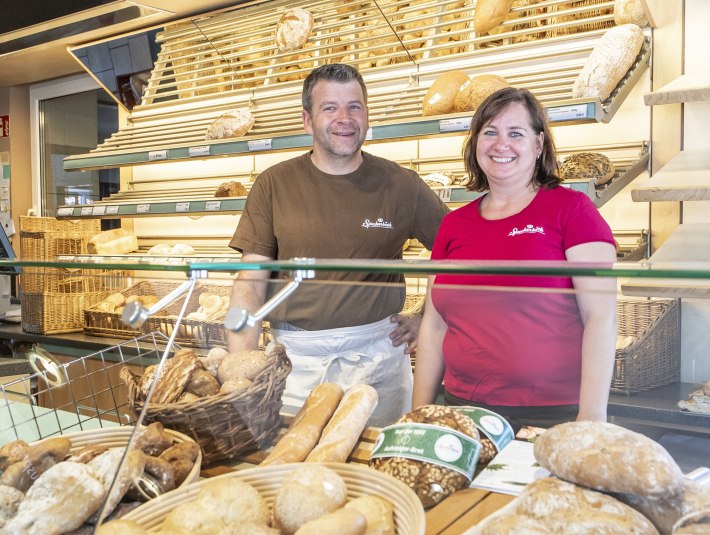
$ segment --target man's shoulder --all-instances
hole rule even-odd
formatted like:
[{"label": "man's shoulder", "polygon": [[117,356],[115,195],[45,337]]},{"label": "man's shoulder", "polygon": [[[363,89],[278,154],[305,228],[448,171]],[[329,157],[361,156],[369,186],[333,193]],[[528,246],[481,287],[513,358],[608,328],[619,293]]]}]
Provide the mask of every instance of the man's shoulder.
[{"label": "man's shoulder", "polygon": [[400,176],[404,178],[420,178],[417,172],[411,169],[407,169],[398,163],[388,159],[370,154],[363,151],[363,157],[366,161],[369,167],[380,169],[391,176]]},{"label": "man's shoulder", "polygon": [[278,162],[270,166],[260,173],[259,178],[266,179],[264,178],[277,179],[284,176],[292,178],[294,170],[306,166],[308,161],[307,159],[308,153],[301,155]]}]

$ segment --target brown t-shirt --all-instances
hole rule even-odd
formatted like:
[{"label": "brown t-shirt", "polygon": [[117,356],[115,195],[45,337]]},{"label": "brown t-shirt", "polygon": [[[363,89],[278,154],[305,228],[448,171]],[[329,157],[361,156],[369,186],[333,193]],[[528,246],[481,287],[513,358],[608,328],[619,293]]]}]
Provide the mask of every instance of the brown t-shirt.
[{"label": "brown t-shirt", "polygon": [[[431,250],[440,222],[449,209],[414,171],[405,169],[396,163],[363,152],[363,163],[355,172],[344,175],[331,175],[322,172],[313,165],[309,153],[277,164],[261,173],[252,187],[230,246],[238,250],[283,260],[299,257],[338,259],[401,259],[404,241],[414,237]],[[308,330],[317,330],[353,326],[376,322],[402,309],[405,292],[402,274],[316,271],[316,282],[305,282],[279,307],[268,317],[270,321],[284,321]],[[267,294],[271,295],[280,289],[272,284]]]}]

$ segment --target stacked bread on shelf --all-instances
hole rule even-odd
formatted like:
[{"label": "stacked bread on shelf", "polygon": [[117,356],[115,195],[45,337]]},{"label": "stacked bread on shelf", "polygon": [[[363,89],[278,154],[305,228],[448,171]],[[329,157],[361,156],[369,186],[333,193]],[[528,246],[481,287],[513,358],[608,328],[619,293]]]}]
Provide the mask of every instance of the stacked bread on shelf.
[{"label": "stacked bread on shelf", "polygon": [[566,533],[626,533],[671,535],[681,524],[685,525],[689,517],[700,511],[710,511],[710,490],[687,480],[669,453],[659,444],[643,435],[606,422],[577,421],[554,426],[537,437],[534,448],[535,457],[541,466],[551,473],[551,477],[540,479],[526,486],[520,496],[507,507],[484,522],[479,531],[481,535],[507,533],[506,527],[525,523],[533,533],[541,532]]},{"label": "stacked bread on shelf", "polygon": [[579,179],[592,179],[597,187],[606,184],[614,177],[616,169],[613,163],[606,155],[595,152],[581,152],[570,155],[566,158],[559,167],[560,178],[564,180]]},{"label": "stacked bread on shelf", "polygon": [[92,254],[107,255],[115,255],[126,254],[138,250],[138,243],[136,235],[123,228],[101,231],[90,239],[88,245],[88,252]]}]

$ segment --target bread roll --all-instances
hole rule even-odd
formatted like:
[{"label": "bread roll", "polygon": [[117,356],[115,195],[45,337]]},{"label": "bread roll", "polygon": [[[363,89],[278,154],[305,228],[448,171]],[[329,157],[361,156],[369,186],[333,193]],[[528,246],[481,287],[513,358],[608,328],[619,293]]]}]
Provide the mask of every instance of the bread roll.
[{"label": "bread roll", "polygon": [[364,495],[349,501],[345,506],[346,509],[353,509],[359,512],[365,516],[367,523],[367,529],[364,535],[395,535],[394,511],[393,506],[389,501],[378,496],[370,495]]},{"label": "bread roll", "polygon": [[304,524],[325,514],[336,510],[343,506],[347,498],[347,489],[344,481],[338,473],[320,464],[302,464],[287,474],[284,479],[274,498],[273,507],[273,515],[278,527],[286,534],[293,534]]},{"label": "bread roll", "polygon": [[516,502],[515,513],[532,517],[541,521],[555,533],[591,533],[607,535],[623,535],[627,534],[646,535],[654,535],[658,533],[650,521],[637,511],[612,497],[602,493],[580,487],[556,478],[541,478],[527,485]]},{"label": "bread roll", "polygon": [[230,394],[247,388],[253,384],[253,381],[243,377],[238,377],[240,378],[231,379],[227,381],[220,386],[219,394]]},{"label": "bread roll", "polygon": [[225,357],[219,366],[218,371],[218,376],[220,383],[224,383],[232,379],[243,378],[253,380],[260,371],[266,366],[267,358],[265,352],[261,350],[243,350],[232,353]]},{"label": "bread roll", "polygon": [[177,243],[171,247],[170,252],[171,255],[194,255],[195,251],[193,247],[187,244]]},{"label": "bread roll", "polygon": [[278,464],[303,461],[317,444],[324,428],[336,410],[343,395],[343,390],[340,385],[333,383],[322,383],[314,388],[307,398],[304,404],[296,415],[288,431],[277,443],[261,465]]},{"label": "bread roll", "polygon": [[598,97],[603,101],[609,97],[614,89],[627,73],[633,64],[642,47],[644,38],[641,28],[634,24],[625,24],[610,29],[602,36],[588,57],[573,84],[572,93],[572,98]]},{"label": "bread roll", "polygon": [[422,107],[422,116],[428,116],[449,113],[454,110],[454,100],[461,86],[469,79],[467,74],[461,71],[456,70],[445,73],[435,80],[426,93],[423,100]]},{"label": "bread roll", "polygon": [[249,110],[242,108],[231,110],[221,115],[209,125],[206,134],[206,140],[212,140],[241,137],[247,133],[254,125],[255,119]]},{"label": "bread roll", "polygon": [[202,535],[209,535],[221,533],[221,530],[225,529],[226,525],[222,520],[220,515],[203,503],[199,503],[193,500],[189,502],[183,503],[172,509],[163,522],[161,528],[161,533],[166,534],[176,534],[181,535],[185,534]]},{"label": "bread roll", "polygon": [[147,531],[139,524],[130,520],[118,519],[103,524],[98,527],[95,532],[95,535],[147,535]]},{"label": "bread roll", "polygon": [[220,390],[220,384],[216,378],[203,367],[197,366],[190,376],[185,388],[185,393],[193,394],[199,398],[207,396],[216,395]]},{"label": "bread roll", "polygon": [[8,519],[9,520],[16,515],[19,505],[24,497],[24,493],[13,487],[5,485],[0,485],[0,531]]},{"label": "bread roll", "polygon": [[88,464],[94,471],[108,493],[110,488],[110,493],[106,499],[105,510],[108,515],[115,508],[132,485],[134,481],[138,480],[143,473],[145,466],[145,456],[141,450],[130,450],[126,453],[124,448],[112,448],[91,460]]},{"label": "bread roll", "polygon": [[475,111],[488,96],[496,91],[511,86],[502,76],[490,74],[484,74],[473,77],[464,83],[460,88],[454,100],[454,108],[456,112],[471,111]]},{"label": "bread roll", "polygon": [[642,27],[649,23],[642,5],[641,0],[615,0],[614,7],[614,21],[616,25],[631,24],[635,24]]},{"label": "bread roll", "polygon": [[278,49],[281,52],[291,51],[302,47],[306,42],[312,30],[314,23],[314,19],[310,12],[300,8],[296,8],[287,11],[282,15],[277,24],[274,38]]},{"label": "bread roll", "polygon": [[231,181],[220,184],[216,190],[214,196],[217,197],[234,197],[247,196],[248,192],[242,183],[237,181]]},{"label": "bread roll", "polygon": [[659,498],[674,498],[682,495],[684,487],[683,473],[668,452],[658,443],[643,435],[606,422],[577,421],[560,424],[549,429],[536,439],[534,447],[535,459],[545,468],[558,477],[590,488],[607,492],[635,494],[641,496]]},{"label": "bread roll", "polygon": [[362,535],[366,533],[367,527],[367,522],[365,516],[355,509],[342,508],[331,513],[326,514],[314,520],[307,522],[296,531],[296,535],[321,535],[325,534],[352,535]]},{"label": "bread roll", "polygon": [[478,0],[475,7],[473,20],[474,30],[479,34],[487,32],[494,28],[504,21],[510,10],[513,4],[513,0]]},{"label": "bread roll", "polygon": [[188,349],[184,349],[175,353],[173,357],[166,360],[159,376],[155,379],[156,383],[151,398],[148,402],[157,404],[170,403],[176,400],[182,393],[192,373],[197,365],[197,357],[194,351]]},{"label": "bread roll", "polygon": [[357,384],[350,388],[344,395],[330,421],[323,431],[322,435],[316,446],[306,458],[306,462],[346,462],[349,455],[355,446],[370,417],[376,408],[378,399],[376,390],[368,384]]},{"label": "bread roll", "polygon": [[228,525],[243,522],[252,522],[265,525],[270,521],[270,511],[266,502],[257,489],[247,483],[234,478],[220,478],[208,480],[201,488],[196,498],[196,502],[207,508],[212,510],[220,516],[224,523]]},{"label": "bread roll", "polygon": [[168,244],[160,243],[151,247],[148,251],[147,255],[169,255],[172,247]]},{"label": "bread roll", "polygon": [[613,178],[615,174],[615,166],[604,154],[592,152],[583,152],[573,154],[566,158],[559,168],[560,176],[563,180],[576,179],[593,179],[596,185],[603,185]]},{"label": "bread roll", "polygon": [[0,471],[4,471],[8,466],[26,458],[30,451],[30,447],[24,440],[15,440],[3,445],[0,449]]}]

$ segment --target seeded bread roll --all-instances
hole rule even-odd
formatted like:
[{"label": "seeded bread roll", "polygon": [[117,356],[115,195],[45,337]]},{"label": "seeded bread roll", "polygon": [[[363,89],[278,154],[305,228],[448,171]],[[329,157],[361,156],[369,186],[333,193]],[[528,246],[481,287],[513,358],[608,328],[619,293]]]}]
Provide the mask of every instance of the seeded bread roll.
[{"label": "seeded bread roll", "polygon": [[449,113],[454,110],[454,102],[457,94],[462,85],[469,79],[467,74],[461,71],[455,70],[444,73],[435,80],[428,90],[424,97],[422,105],[422,116],[428,116]]},{"label": "seeded bread roll", "polygon": [[583,152],[573,154],[566,158],[559,168],[560,176],[563,180],[576,179],[593,179],[596,185],[602,185],[613,179],[615,172],[615,166],[604,154],[591,152]]},{"label": "seeded bread roll", "polygon": [[643,435],[606,422],[577,421],[557,425],[547,430],[536,439],[534,447],[535,458],[542,466],[558,477],[580,485],[605,492],[628,493],[646,497],[671,499],[682,495],[684,488],[684,475],[668,452],[658,443]]},{"label": "seeded bread roll", "polygon": [[464,83],[460,88],[454,100],[454,108],[456,112],[471,111],[475,111],[488,96],[496,91],[511,86],[502,76],[490,74],[484,74],[473,77]]},{"label": "seeded bread roll", "polygon": [[314,19],[310,12],[299,8],[295,8],[287,11],[282,15],[277,24],[274,38],[277,46],[280,52],[284,52],[294,50],[302,47],[306,42],[312,30],[314,23]]},{"label": "seeded bread roll", "polygon": [[634,24],[625,24],[609,29],[598,42],[585,62],[582,69],[573,83],[572,92],[572,98],[598,97],[603,101],[607,99],[632,66],[643,44],[644,37],[641,28]]},{"label": "seeded bread roll", "polygon": [[240,137],[245,135],[253,126],[255,122],[255,117],[246,109],[240,108],[231,110],[221,115],[211,123],[208,127],[206,135],[206,140],[213,140]]}]

